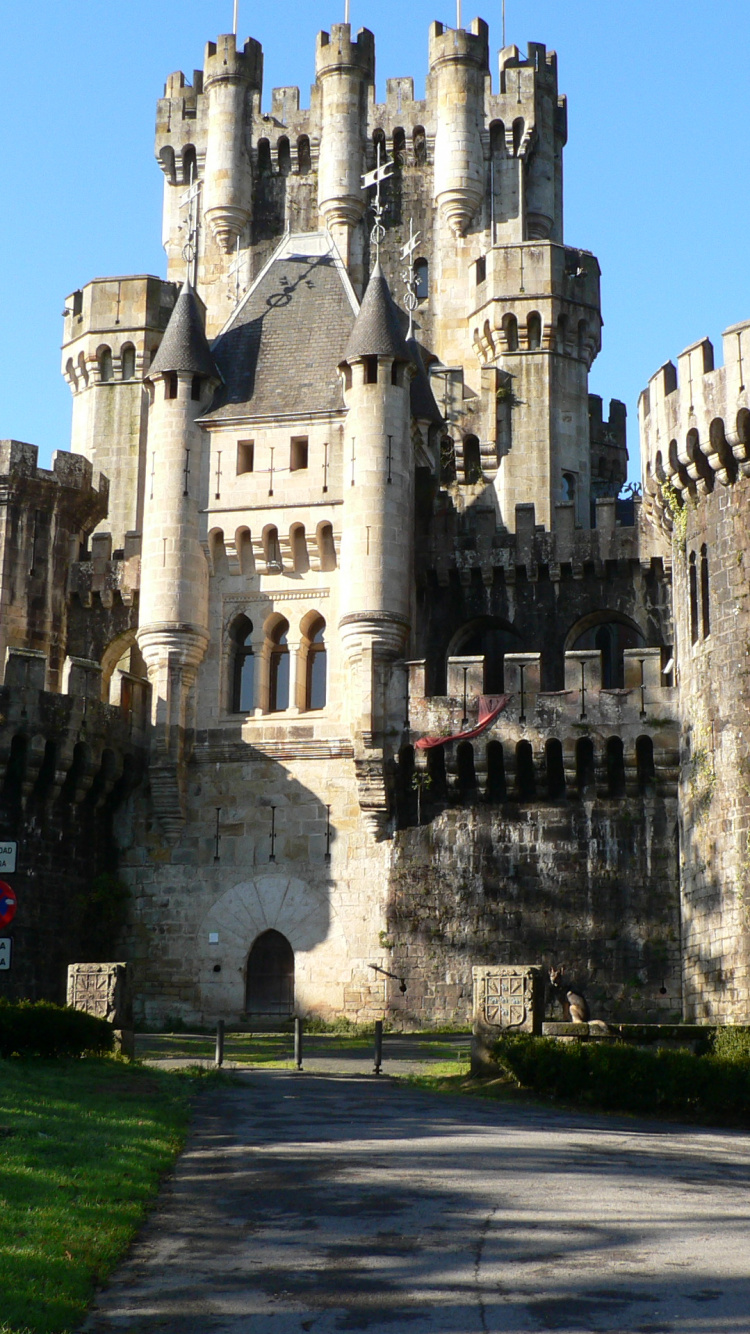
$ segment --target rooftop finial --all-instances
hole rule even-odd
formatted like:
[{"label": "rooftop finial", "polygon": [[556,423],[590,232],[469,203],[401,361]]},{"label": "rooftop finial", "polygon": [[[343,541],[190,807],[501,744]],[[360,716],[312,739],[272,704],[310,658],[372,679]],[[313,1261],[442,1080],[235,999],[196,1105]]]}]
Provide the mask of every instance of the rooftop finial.
[{"label": "rooftop finial", "polygon": [[387,159],[381,166],[381,142],[378,138],[376,148],[376,169],[362,176],[362,189],[367,189],[374,186],[376,191],[375,199],[372,206],[375,220],[370,239],[375,248],[377,261],[379,259],[381,242],[385,237],[385,229],[382,224],[382,218],[385,208],[380,197],[380,183],[391,176],[394,162]]}]

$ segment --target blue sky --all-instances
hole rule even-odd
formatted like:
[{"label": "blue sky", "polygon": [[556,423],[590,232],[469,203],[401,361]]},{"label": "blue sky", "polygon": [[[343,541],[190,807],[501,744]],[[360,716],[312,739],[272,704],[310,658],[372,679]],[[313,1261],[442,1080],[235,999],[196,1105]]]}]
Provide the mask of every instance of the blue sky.
[{"label": "blue sky", "polygon": [[[750,315],[750,124],[747,85],[750,15],[748,0],[582,0],[507,0],[508,42],[542,41],[558,51],[561,89],[568,94],[570,138],[566,154],[566,241],[597,253],[603,272],[604,347],[590,377],[592,391],[627,402],[632,474],[637,475],[637,396],[647,379],[666,360],[706,333],[720,349],[721,329]],[[39,444],[41,462],[69,442],[70,396],[59,374],[60,313],[67,294],[96,275],[165,272],[160,242],[161,175],[153,159],[154,104],[170,71],[202,66],[204,42],[231,27],[232,0],[131,0],[127,3],[4,0],[1,7],[5,53],[1,100],[6,190],[0,221],[2,280],[1,363],[5,371],[0,434]],[[260,39],[265,50],[265,106],[274,85],[299,83],[305,106],[314,73],[315,32],[343,18],[343,1],[255,5],[240,0],[240,32]],[[455,0],[352,1],[352,23],[375,31],[379,96],[388,77],[413,74],[421,96],[426,69],[428,25],[433,18],[455,24]],[[496,0],[478,10],[490,25],[493,54],[501,46],[500,3]],[[478,11],[464,3],[464,23]]]}]

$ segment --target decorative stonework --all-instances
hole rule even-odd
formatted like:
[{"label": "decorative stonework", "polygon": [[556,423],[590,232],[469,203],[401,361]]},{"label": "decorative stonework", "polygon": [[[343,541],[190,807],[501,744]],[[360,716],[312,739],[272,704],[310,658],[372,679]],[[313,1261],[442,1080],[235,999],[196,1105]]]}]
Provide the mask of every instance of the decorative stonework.
[{"label": "decorative stonework", "polygon": [[544,988],[542,970],[535,966],[505,966],[474,967],[472,971],[474,984],[474,1023],[485,1027],[534,1033],[541,1033],[544,999]]},{"label": "decorative stonework", "polygon": [[117,1029],[132,1028],[132,1001],[128,968],[127,963],[77,963],[68,966],[67,1002],[69,1006],[110,1022]]}]

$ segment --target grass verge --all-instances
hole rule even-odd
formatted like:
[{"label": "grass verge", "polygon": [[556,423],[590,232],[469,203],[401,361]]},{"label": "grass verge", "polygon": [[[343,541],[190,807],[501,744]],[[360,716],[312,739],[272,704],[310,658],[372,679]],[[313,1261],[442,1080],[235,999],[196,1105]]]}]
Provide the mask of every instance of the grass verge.
[{"label": "grass verge", "polygon": [[104,1279],[125,1251],[157,1191],[162,1174],[170,1168],[182,1146],[189,1118],[191,1095],[202,1080],[198,1073],[164,1073],[105,1058],[64,1061],[0,1060],[0,1252],[0,1334],[62,1334],[76,1328],[84,1318],[95,1285]]}]

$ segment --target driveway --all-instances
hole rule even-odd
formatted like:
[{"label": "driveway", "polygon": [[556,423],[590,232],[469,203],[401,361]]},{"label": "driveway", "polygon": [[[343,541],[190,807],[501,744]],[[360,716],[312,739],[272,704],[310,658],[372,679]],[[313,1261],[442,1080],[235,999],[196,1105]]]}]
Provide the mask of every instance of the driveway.
[{"label": "driveway", "polygon": [[750,1136],[577,1114],[414,1091],[392,1080],[355,1074],[257,1070],[237,1076],[239,1083],[203,1094],[189,1142],[128,1260],[120,1267],[83,1328],[93,1334],[337,1334],[342,1331],[394,1334],[521,1334],[525,1330],[625,1334],[719,1334],[750,1331]]}]

